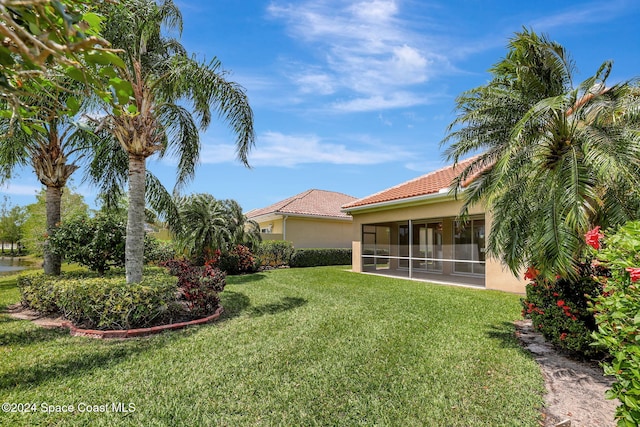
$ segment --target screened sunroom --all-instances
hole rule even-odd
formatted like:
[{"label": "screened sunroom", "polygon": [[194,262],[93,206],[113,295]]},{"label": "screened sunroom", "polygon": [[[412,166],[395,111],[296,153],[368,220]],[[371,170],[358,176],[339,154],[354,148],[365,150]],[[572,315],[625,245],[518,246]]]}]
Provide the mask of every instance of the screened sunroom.
[{"label": "screened sunroom", "polygon": [[456,221],[455,217],[420,219],[380,223],[362,224],[362,244],[361,259],[362,271],[407,278],[479,286],[485,287],[485,247],[486,233],[484,216],[471,217],[467,222]]}]

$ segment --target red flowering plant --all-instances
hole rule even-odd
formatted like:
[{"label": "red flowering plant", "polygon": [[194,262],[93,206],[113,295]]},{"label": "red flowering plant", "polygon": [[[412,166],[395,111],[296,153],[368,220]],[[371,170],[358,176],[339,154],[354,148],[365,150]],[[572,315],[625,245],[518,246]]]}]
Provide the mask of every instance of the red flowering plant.
[{"label": "red flowering plant", "polygon": [[590,309],[596,320],[597,330],[593,335],[596,344],[606,349],[611,357],[603,365],[605,374],[614,376],[615,380],[611,389],[606,392],[606,397],[610,399],[618,399],[621,404],[617,407],[616,416],[619,426],[640,426],[640,352],[640,275],[640,221],[633,221],[622,226],[612,235],[604,238],[602,246],[596,254],[598,259],[610,270],[610,275],[598,277],[604,288],[602,294],[593,299]]},{"label": "red flowering plant", "polygon": [[534,326],[548,341],[578,357],[594,357],[600,355],[600,349],[592,346],[591,334],[596,329],[594,317],[588,310],[589,295],[598,295],[602,286],[593,277],[597,267],[588,262],[579,264],[577,278],[564,278],[558,275],[552,274],[550,278],[543,276],[537,268],[530,267],[525,274],[525,279],[529,281],[526,287],[526,296],[522,301],[522,315],[526,318],[531,318]]}]

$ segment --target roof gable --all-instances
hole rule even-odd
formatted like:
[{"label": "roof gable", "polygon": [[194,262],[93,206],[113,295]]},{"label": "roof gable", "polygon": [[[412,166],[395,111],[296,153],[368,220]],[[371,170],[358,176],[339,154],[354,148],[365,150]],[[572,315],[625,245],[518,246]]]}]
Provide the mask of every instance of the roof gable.
[{"label": "roof gable", "polygon": [[250,219],[254,219],[260,216],[272,214],[289,215],[312,216],[331,218],[347,219],[351,217],[346,213],[341,211],[341,207],[356,200],[357,198],[341,193],[323,190],[311,189],[266,207],[247,212],[246,216]]}]

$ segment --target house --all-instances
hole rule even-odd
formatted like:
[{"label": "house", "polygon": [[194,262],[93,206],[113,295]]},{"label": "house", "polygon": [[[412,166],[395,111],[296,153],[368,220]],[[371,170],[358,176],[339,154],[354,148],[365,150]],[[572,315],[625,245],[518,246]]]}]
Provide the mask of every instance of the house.
[{"label": "house", "polygon": [[450,183],[472,159],[468,159],[455,166],[451,165],[363,198],[345,204],[341,210],[353,217],[353,254],[352,269],[357,272],[366,272],[434,282],[460,284],[519,293],[525,293],[525,282],[511,273],[500,261],[486,255],[486,239],[491,230],[492,215],[479,205],[471,207],[468,223],[460,223],[456,218],[463,204],[450,193]]},{"label": "house", "polygon": [[341,193],[315,189],[311,189],[261,209],[257,209],[247,212],[247,218],[256,222],[260,225],[261,233],[263,240],[282,240],[291,241],[296,248],[351,248],[352,218],[340,210],[343,205],[353,202],[357,198]]}]

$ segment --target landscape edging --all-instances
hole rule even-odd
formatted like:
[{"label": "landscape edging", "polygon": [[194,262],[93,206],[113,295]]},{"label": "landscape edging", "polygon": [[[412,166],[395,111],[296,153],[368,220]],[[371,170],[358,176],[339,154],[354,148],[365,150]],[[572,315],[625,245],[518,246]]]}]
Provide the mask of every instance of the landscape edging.
[{"label": "landscape edging", "polygon": [[126,338],[141,337],[156,334],[164,331],[181,329],[189,326],[198,325],[210,322],[219,318],[224,311],[224,307],[220,306],[215,313],[209,316],[193,320],[171,324],[162,325],[146,328],[142,328],[123,330],[98,330],[78,328],[68,321],[64,321],[61,326],[69,328],[71,336],[82,336],[102,339],[121,338]]}]

